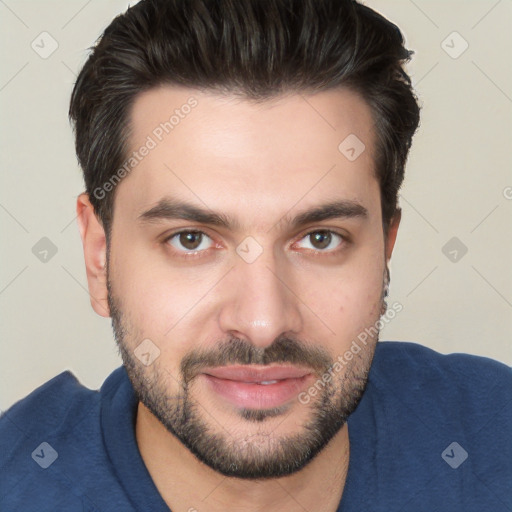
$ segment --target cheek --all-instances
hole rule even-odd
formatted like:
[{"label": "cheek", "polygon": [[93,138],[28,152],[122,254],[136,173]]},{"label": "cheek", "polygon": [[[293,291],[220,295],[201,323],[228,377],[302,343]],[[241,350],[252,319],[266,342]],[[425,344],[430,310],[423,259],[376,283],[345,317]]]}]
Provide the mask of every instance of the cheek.
[{"label": "cheek", "polygon": [[125,340],[126,344],[134,348],[143,340],[147,338],[156,344],[160,351],[159,364],[163,364],[174,375],[178,375],[178,363],[189,350],[191,341],[204,339],[204,322],[197,321],[198,315],[204,313],[204,297],[219,278],[210,270],[208,276],[186,271],[164,262],[162,258],[149,258],[146,250],[123,251],[119,248],[112,259],[114,272],[112,278],[114,294],[120,301],[124,320],[129,328],[129,335]]},{"label": "cheek", "polygon": [[367,327],[375,323],[380,317],[382,292],[384,273],[384,260],[375,253],[372,258],[366,258],[360,253],[352,262],[340,266],[337,270],[324,271],[313,278],[307,274],[302,281],[301,286],[307,299],[306,304],[336,333],[334,336],[338,343],[342,340],[346,341],[355,337]]},{"label": "cheek", "polygon": [[120,304],[124,316],[140,335],[150,338],[157,335],[161,337],[162,333],[169,329],[172,319],[167,316],[170,311],[175,311],[180,301],[181,292],[174,287],[172,282],[162,278],[161,272],[153,265],[143,250],[138,250],[135,244],[123,243],[123,239],[118,241],[111,253],[110,261],[111,269],[110,276],[113,292]]}]

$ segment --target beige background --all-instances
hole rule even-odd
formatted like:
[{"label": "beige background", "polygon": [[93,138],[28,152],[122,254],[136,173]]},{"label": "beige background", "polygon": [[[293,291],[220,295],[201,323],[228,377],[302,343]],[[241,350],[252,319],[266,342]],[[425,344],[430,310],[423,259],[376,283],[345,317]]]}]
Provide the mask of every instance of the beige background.
[{"label": "beige background", "polygon": [[[512,1],[482,1],[374,0],[366,2],[397,24],[405,34],[408,47],[416,51],[410,68],[423,108],[422,126],[416,137],[401,198],[403,219],[391,268],[392,278],[390,304],[399,301],[404,308],[383,331],[381,339],[415,341],[444,353],[461,352],[484,355],[512,365],[511,335],[512,331],[512,75],[510,66]],[[109,320],[96,316],[89,304],[81,244],[75,218],[75,198],[83,189],[81,174],[76,163],[71,130],[67,118],[69,96],[76,73],[85,60],[87,50],[113,17],[128,7],[126,0],[34,1],[1,0],[0,7],[2,50],[0,85],[1,130],[0,223],[2,232],[0,276],[1,347],[0,366],[0,409],[4,409],[42,383],[68,368],[87,386],[97,388],[119,362]],[[31,250],[42,237],[50,238],[58,252],[43,264]],[[455,236],[468,252],[454,263],[441,250]],[[59,47],[45,59],[30,46],[45,38],[44,51],[50,51],[52,40],[40,33],[47,31]],[[454,258],[452,246],[444,251]]]}]

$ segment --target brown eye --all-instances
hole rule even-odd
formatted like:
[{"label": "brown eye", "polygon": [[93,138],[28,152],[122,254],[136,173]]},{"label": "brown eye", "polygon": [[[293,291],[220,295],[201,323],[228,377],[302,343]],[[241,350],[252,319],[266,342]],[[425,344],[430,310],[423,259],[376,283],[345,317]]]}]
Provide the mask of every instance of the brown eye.
[{"label": "brown eye", "polygon": [[179,241],[182,245],[184,247],[190,250],[196,250],[200,243],[202,239],[202,235],[197,232],[185,232],[179,234]]},{"label": "brown eye", "polygon": [[200,231],[182,231],[170,236],[167,241],[171,245],[178,251],[184,253],[188,252],[201,251],[208,249],[209,247],[206,240],[206,248],[205,245],[205,239],[209,239],[208,235]]},{"label": "brown eye", "polygon": [[319,231],[309,235],[313,246],[317,249],[324,249],[328,247],[332,240],[332,236],[330,232],[326,231]]},{"label": "brown eye", "polygon": [[334,252],[342,245],[345,240],[343,236],[333,231],[327,230],[316,230],[318,231],[313,231],[305,235],[300,242],[304,241],[309,242],[305,248],[313,251],[329,253]]}]

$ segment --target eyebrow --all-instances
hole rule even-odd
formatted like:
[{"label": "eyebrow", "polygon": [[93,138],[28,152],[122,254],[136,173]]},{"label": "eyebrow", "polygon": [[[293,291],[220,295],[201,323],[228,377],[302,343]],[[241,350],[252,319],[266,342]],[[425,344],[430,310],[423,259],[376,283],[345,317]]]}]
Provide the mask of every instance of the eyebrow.
[{"label": "eyebrow", "polygon": [[[157,204],[138,216],[138,222],[147,223],[178,219],[193,221],[202,224],[220,227],[235,231],[241,231],[241,223],[227,215],[207,209],[182,201],[169,198],[163,198]],[[331,219],[341,218],[346,219],[353,218],[368,219],[368,210],[358,202],[350,200],[335,200],[314,207],[297,214],[292,220],[286,215],[278,221],[276,225],[284,223],[295,229],[308,224]]]}]

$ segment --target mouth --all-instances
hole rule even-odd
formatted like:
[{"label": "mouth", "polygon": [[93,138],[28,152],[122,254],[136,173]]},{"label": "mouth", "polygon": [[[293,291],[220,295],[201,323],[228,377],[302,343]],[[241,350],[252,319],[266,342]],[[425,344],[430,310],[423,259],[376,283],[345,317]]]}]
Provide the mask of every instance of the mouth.
[{"label": "mouth", "polygon": [[299,393],[305,388],[314,377],[309,369],[299,367],[285,366],[261,367],[254,365],[237,366],[236,365],[205,369],[201,375],[206,381],[211,391],[234,405],[242,408],[259,409],[266,409],[278,407],[296,398]]}]

